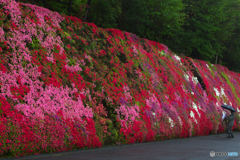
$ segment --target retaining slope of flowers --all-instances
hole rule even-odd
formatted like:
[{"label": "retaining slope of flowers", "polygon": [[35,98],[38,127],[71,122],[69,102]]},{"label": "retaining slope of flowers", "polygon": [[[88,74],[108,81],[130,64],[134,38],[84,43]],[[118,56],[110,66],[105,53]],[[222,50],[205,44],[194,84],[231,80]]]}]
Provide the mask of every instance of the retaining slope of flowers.
[{"label": "retaining slope of flowers", "polygon": [[220,65],[213,65],[203,61],[195,60],[187,57],[181,58],[171,52],[166,46],[156,42],[138,38],[133,34],[114,29],[101,29],[90,23],[85,23],[75,17],[63,16],[49,10],[29,4],[19,3],[12,0],[0,0],[0,118],[0,157],[12,156],[16,157],[35,154],[67,151],[82,148],[99,147],[106,145],[152,141],[183,137],[202,135],[224,131],[221,121],[223,110],[219,105],[224,104],[231,104],[237,111],[233,128],[240,130],[240,118],[239,114],[240,104],[240,74],[232,72]]}]

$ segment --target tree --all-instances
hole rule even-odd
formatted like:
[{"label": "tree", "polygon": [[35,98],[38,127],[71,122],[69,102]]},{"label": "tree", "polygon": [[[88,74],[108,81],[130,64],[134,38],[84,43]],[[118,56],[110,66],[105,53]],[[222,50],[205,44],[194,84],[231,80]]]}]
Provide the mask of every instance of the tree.
[{"label": "tree", "polygon": [[121,4],[119,0],[92,0],[91,3],[91,7],[89,8],[88,19],[87,21],[90,22],[95,23],[98,27],[107,28],[116,28],[117,26],[117,25],[116,21],[121,12]]},{"label": "tree", "polygon": [[239,11],[240,7],[240,2],[232,0],[233,1],[229,1],[228,10],[228,12],[226,12],[229,16],[229,21],[230,19],[229,25],[231,25],[231,29],[232,33],[229,37],[229,38],[225,43],[226,48],[223,51],[223,56],[222,61],[223,65],[227,66],[230,70],[237,72],[240,72],[240,45],[239,47],[240,41],[240,15]]},{"label": "tree", "polygon": [[52,11],[55,11],[61,14],[70,15],[75,16],[81,19],[83,19],[83,18],[85,11],[85,7],[87,3],[87,0],[15,0],[18,2],[29,3],[47,8]]},{"label": "tree", "polygon": [[228,2],[230,1],[221,0],[217,1],[213,0],[203,0],[199,1],[187,0],[182,1],[186,4],[185,12],[187,16],[184,26],[183,25],[184,30],[182,46],[182,51],[187,55],[193,58],[205,60],[214,63],[214,59],[216,62],[216,57],[222,57],[222,53],[225,48],[224,44],[227,40],[231,34],[231,29],[230,31],[231,26],[229,22],[229,18],[225,11],[227,10]]},{"label": "tree", "polygon": [[165,44],[169,46],[174,46],[171,44],[176,44],[176,41],[179,41],[177,34],[181,29],[181,25],[183,24],[184,20],[184,13],[181,11],[185,8],[181,0],[147,0],[149,1],[143,0],[121,0],[122,4],[122,13],[119,18],[118,22],[118,26],[121,30],[125,30],[133,33],[141,37],[152,40],[158,41]]},{"label": "tree", "polygon": [[87,21],[87,17],[89,9],[91,4],[91,0],[88,0],[87,5],[85,10],[85,14],[84,21]]}]

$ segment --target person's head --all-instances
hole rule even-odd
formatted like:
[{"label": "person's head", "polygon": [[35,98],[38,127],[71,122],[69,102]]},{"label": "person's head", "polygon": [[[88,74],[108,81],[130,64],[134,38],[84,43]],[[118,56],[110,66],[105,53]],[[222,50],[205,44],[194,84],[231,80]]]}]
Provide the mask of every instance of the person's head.
[{"label": "person's head", "polygon": [[230,110],[226,110],[226,116],[230,116],[231,115],[231,111]]}]

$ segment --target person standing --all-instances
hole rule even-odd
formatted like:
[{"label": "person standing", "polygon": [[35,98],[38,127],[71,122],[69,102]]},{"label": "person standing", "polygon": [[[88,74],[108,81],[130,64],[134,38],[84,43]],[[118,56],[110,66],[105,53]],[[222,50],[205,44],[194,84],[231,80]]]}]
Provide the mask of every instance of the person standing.
[{"label": "person standing", "polygon": [[228,136],[228,138],[234,138],[232,130],[232,128],[234,124],[234,117],[235,119],[234,115],[234,111],[231,111],[231,115],[230,116],[226,116],[223,121],[225,122],[227,130]]}]

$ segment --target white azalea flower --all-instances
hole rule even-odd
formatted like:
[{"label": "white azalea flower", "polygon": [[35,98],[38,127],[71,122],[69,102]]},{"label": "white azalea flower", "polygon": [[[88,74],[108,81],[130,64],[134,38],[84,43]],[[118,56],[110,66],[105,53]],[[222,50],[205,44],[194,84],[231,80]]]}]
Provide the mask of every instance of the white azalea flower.
[{"label": "white azalea flower", "polygon": [[193,119],[194,119],[196,123],[198,123],[194,116],[194,114],[191,110],[190,115]]},{"label": "white azalea flower", "polygon": [[171,127],[175,126],[174,125],[173,121],[169,116],[169,122],[171,123]]},{"label": "white azalea flower", "polygon": [[194,83],[194,85],[197,85],[198,84],[198,80],[197,77],[192,77],[192,79]]},{"label": "white azalea flower", "polygon": [[175,57],[179,62],[181,59],[179,56],[175,55]]},{"label": "white azalea flower", "polygon": [[219,97],[220,94],[218,90],[216,89],[218,88],[213,87],[214,91],[215,91],[217,96]]},{"label": "white azalea flower", "polygon": [[199,113],[197,105],[193,102],[192,101],[193,107],[197,112],[200,118],[200,113]]},{"label": "white azalea flower", "polygon": [[193,107],[196,111],[197,109],[197,105],[193,102],[192,101]]},{"label": "white azalea flower", "polygon": [[180,117],[178,116],[179,121],[182,127],[182,122]]},{"label": "white azalea flower", "polygon": [[184,78],[188,81],[189,81],[189,76],[186,74],[184,74]]},{"label": "white azalea flower", "polygon": [[209,66],[208,65],[207,63],[206,66],[207,66],[209,70],[211,70]]},{"label": "white azalea flower", "polygon": [[175,55],[175,57],[180,63],[182,66],[181,59],[179,56]]},{"label": "white azalea flower", "polygon": [[224,95],[225,95],[224,88],[221,87],[221,94]]}]

